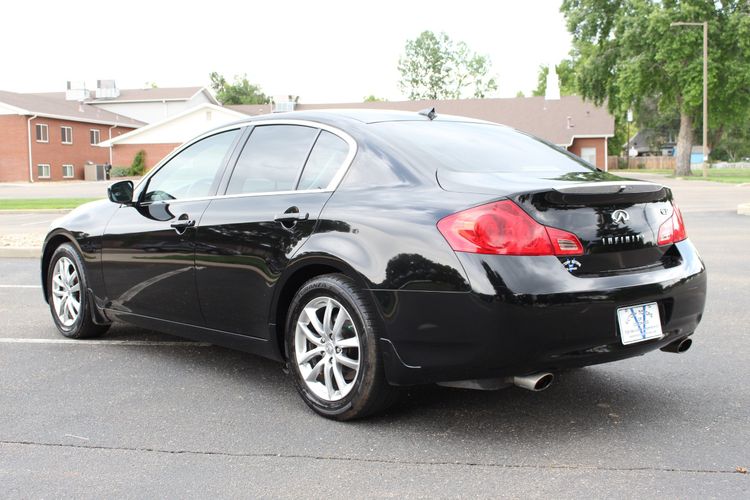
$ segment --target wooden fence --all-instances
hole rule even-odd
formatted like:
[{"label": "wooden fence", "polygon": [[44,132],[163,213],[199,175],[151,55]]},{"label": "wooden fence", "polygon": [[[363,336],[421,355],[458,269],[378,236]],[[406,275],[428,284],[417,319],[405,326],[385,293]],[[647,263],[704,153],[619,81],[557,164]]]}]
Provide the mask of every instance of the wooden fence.
[{"label": "wooden fence", "polygon": [[616,156],[608,156],[608,169],[647,169],[669,169],[674,170],[676,167],[676,157],[670,156],[649,156],[629,158],[627,159]]}]

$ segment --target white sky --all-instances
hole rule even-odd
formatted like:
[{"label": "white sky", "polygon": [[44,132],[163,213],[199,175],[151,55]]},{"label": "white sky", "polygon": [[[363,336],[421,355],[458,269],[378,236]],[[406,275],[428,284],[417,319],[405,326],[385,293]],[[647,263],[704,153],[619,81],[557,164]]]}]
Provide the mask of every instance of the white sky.
[{"label": "white sky", "polygon": [[370,94],[396,101],[405,97],[399,91],[397,64],[407,39],[416,38],[422,30],[444,31],[455,41],[464,40],[472,50],[489,55],[499,84],[498,97],[514,96],[520,89],[528,95],[536,85],[538,65],[562,60],[570,49],[570,38],[559,10],[560,0],[448,0],[313,1],[233,2],[227,0],[208,2],[143,0],[97,1],[10,1],[4,4],[0,24],[0,89],[21,92],[65,90],[65,80],[85,80],[92,89],[96,79],[115,79],[120,88],[140,88],[153,81],[160,87],[209,85],[208,73],[215,70],[229,78],[244,73],[268,95],[298,94],[302,103],[359,101]]}]

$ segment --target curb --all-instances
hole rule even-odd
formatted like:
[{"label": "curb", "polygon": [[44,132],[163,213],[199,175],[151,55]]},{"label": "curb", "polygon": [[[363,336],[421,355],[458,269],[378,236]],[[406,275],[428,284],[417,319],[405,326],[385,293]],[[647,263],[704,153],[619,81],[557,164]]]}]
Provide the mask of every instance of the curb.
[{"label": "curb", "polygon": [[738,205],[737,210],[738,215],[743,215],[750,216],[750,203],[744,203],[746,204],[742,204]]},{"label": "curb", "polygon": [[31,247],[0,247],[0,258],[40,258],[42,252],[41,248]]}]

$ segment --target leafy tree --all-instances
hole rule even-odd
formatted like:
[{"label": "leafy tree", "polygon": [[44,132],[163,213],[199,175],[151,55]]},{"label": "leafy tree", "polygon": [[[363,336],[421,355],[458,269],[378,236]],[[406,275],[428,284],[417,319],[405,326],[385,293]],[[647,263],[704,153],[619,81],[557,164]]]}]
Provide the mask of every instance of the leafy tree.
[{"label": "leafy tree", "polygon": [[424,31],[416,39],[407,41],[404,55],[399,59],[398,68],[401,75],[400,86],[403,92],[408,93],[409,99],[456,99],[468,96],[483,99],[487,93],[497,90],[496,77],[489,75],[491,63],[488,57],[471,51],[465,42],[454,43],[446,33],[435,34],[430,31]]},{"label": "leafy tree", "polygon": [[249,82],[246,75],[235,76],[233,82],[229,83],[224,76],[216,72],[210,73],[211,87],[216,94],[217,100],[224,105],[243,104],[265,104],[270,103],[270,98],[262,92],[260,86]]},{"label": "leafy tree", "polygon": [[716,131],[712,135],[714,141],[720,140],[726,126],[737,122],[750,104],[750,6],[746,0],[563,0],[561,10],[566,17],[568,28],[573,36],[574,56],[578,88],[584,96],[600,104],[607,100],[610,111],[621,117],[629,106],[636,106],[646,98],[655,98],[660,109],[676,109],[680,118],[677,171],[678,175],[690,175],[690,154],[694,140],[694,127],[700,122],[702,111],[702,30],[697,27],[671,27],[670,23],[680,21],[709,22],[709,130]]},{"label": "leafy tree", "polygon": [[521,98],[525,97],[524,91],[519,90],[516,94],[516,96],[514,97]]},{"label": "leafy tree", "polygon": [[136,154],[130,167],[128,170],[128,176],[140,176],[144,174],[145,168],[145,156],[146,154],[144,150],[139,150]]},{"label": "leafy tree", "polygon": [[370,95],[364,98],[362,102],[386,102],[387,100],[388,99],[376,97],[375,95],[371,94]]},{"label": "leafy tree", "polygon": [[750,158],[750,116],[746,120],[730,126],[725,132],[722,139],[711,153],[713,160],[724,161],[732,161],[730,162],[740,161],[744,158]]},{"label": "leafy tree", "polygon": [[[555,69],[559,80],[561,96],[566,95],[571,95],[576,94],[576,78],[575,67],[573,61],[569,59],[565,59],[555,66]],[[540,65],[538,73],[538,82],[537,87],[532,94],[534,96],[544,96],[546,93],[547,79],[549,72],[549,65]]]}]

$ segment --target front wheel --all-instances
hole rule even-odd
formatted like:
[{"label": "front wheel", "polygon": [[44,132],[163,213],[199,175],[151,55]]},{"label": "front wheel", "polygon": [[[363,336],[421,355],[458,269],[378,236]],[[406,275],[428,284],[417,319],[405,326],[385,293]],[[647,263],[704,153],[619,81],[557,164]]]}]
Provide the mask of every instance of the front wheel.
[{"label": "front wheel", "polygon": [[52,315],[59,332],[66,337],[73,338],[80,338],[95,337],[102,334],[108,329],[109,325],[98,325],[93,322],[88,299],[87,279],[82,261],[76,249],[69,242],[59,246],[55,251],[50,261],[47,274],[47,287],[48,301]]},{"label": "front wheel", "polygon": [[290,371],[298,391],[306,403],[320,415],[337,420],[349,420],[366,416],[383,410],[394,402],[398,391],[385,380],[381,354],[378,348],[378,338],[373,309],[367,296],[346,275],[332,274],[314,278],[303,285],[294,297],[288,313],[285,338]]}]

